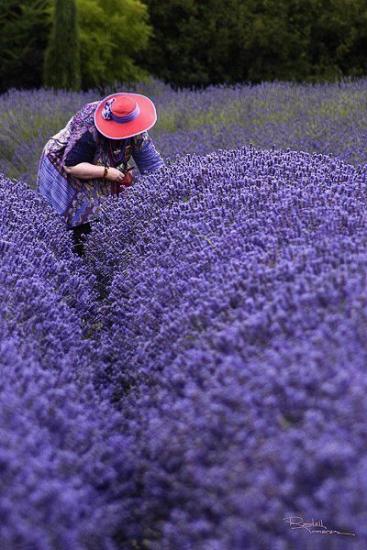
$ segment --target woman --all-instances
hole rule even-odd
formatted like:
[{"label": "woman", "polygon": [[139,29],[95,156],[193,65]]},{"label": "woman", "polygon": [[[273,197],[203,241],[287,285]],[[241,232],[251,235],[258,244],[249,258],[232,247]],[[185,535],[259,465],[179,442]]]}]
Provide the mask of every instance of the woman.
[{"label": "woman", "polygon": [[65,220],[67,228],[73,231],[74,246],[73,251],[83,256],[82,234],[91,232],[91,222],[98,219],[103,198],[110,195],[118,196],[123,186],[128,186],[133,183],[136,173],[132,158],[142,175],[164,166],[164,161],[156,149],[147,131],[156,123],[157,117],[155,106],[149,98],[141,94],[120,92],[110,95],[99,101],[86,104],[72,117],[64,128],[46,143],[41,156],[37,178],[37,189],[47,199],[50,204]]}]

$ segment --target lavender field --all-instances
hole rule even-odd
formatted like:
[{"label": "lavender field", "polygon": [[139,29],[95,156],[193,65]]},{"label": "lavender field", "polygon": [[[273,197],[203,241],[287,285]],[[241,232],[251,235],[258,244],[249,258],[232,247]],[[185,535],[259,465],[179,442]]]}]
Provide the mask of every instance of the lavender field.
[{"label": "lavender field", "polygon": [[[367,231],[367,80],[306,87],[281,83],[175,92],[157,80],[142,89],[157,105],[158,121],[151,134],[167,165],[152,174],[143,176],[117,200],[108,197],[101,219],[87,238],[84,259],[71,252],[71,238],[61,219],[34,190],[38,159],[46,139],[59,130],[83,103],[97,98],[94,91],[87,94],[13,91],[0,97],[0,247],[1,261],[0,344],[1,408],[0,548],[36,550],[66,549],[79,550],[150,549],[154,550],[361,549],[367,548],[367,399]],[[297,516],[307,522],[322,520],[328,534],[292,528],[286,518]]]}]

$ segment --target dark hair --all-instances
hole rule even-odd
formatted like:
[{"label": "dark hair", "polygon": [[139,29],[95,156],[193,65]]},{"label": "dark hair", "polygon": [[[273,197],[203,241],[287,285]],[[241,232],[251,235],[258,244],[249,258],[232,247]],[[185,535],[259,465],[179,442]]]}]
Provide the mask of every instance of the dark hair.
[{"label": "dark hair", "polygon": [[105,136],[97,129],[97,136],[100,143],[104,151],[109,151],[111,143],[114,144],[120,145],[120,144],[123,140],[123,138],[119,139],[120,140],[112,139],[111,139]]}]

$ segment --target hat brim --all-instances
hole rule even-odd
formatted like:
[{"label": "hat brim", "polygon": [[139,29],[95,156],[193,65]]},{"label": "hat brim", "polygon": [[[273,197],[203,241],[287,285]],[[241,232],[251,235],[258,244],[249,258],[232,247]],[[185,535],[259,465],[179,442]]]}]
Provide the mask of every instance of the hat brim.
[{"label": "hat brim", "polygon": [[[100,101],[94,113],[94,122],[97,129],[101,134],[110,139],[122,139],[134,136],[148,130],[153,127],[157,120],[157,116],[154,103],[147,97],[141,94],[120,92],[109,95]],[[139,104],[140,113],[134,120],[123,123],[119,123],[113,120],[105,120],[102,115],[102,111],[107,100],[121,95],[130,97]]]}]

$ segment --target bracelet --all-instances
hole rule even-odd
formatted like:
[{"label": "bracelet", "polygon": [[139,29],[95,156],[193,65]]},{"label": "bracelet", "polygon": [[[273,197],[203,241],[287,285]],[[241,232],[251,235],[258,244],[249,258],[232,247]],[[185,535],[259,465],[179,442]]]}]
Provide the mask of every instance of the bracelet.
[{"label": "bracelet", "polygon": [[108,168],[106,165],[104,168],[103,179],[105,179],[108,174]]}]

